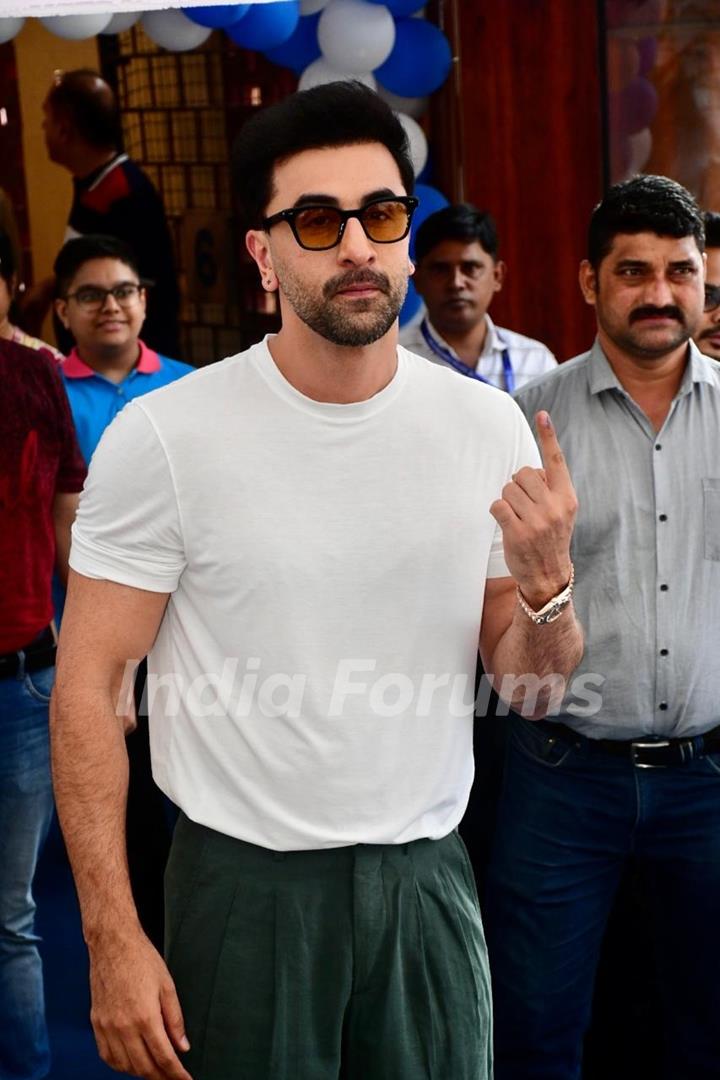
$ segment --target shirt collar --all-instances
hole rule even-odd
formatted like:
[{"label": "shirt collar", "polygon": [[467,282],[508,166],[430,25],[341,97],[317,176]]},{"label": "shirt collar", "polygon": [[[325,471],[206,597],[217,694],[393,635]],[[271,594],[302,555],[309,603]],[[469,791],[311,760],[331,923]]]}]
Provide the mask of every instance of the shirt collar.
[{"label": "shirt collar", "polygon": [[[74,348],[62,363],[62,372],[68,378],[84,378],[99,374],[83,361],[78,354],[77,347]],[[143,342],[139,340],[140,354],[136,367],[128,374],[136,372],[143,374],[150,374],[160,370],[161,366],[159,356],[155,351],[148,348]]]},{"label": "shirt collar", "polygon": [[[606,390],[616,388],[625,395],[626,392],[609,362],[597,338],[596,339],[589,354],[588,375],[590,392],[594,395]],[[689,353],[689,362],[686,366],[676,397],[687,395],[691,391],[693,384],[704,382],[716,385],[716,380],[713,375],[712,366],[713,361],[701,354],[695,343],[691,339],[688,343]]]},{"label": "shirt collar", "polygon": [[[499,338],[497,329],[488,314],[486,313],[485,317],[487,329],[486,336],[483,348],[478,359],[478,364],[480,359],[486,357],[496,350],[502,352],[505,347]],[[431,337],[441,346],[452,354],[456,359],[460,359],[453,347],[446,341],[433,325],[428,316],[426,316],[425,323]]]}]

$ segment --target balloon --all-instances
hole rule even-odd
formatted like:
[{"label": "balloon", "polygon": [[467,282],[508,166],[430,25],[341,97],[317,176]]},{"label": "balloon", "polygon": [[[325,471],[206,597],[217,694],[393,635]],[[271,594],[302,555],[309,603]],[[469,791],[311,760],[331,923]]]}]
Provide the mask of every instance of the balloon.
[{"label": "balloon", "polygon": [[362,0],[331,0],[321,15],[318,28],[318,40],[323,55],[330,64],[337,69],[360,74],[372,71],[384,62],[391,54],[395,41],[395,24],[392,16],[385,6],[369,5]]},{"label": "balloon", "polygon": [[203,43],[212,33],[211,29],[199,26],[187,17],[178,9],[167,9],[147,12],[142,16],[142,24],[143,28],[152,41],[164,48],[171,51],[186,51],[194,48]]},{"label": "balloon", "polygon": [[251,5],[251,10],[237,23],[227,29],[228,36],[237,44],[247,49],[261,51],[273,49],[287,41],[296,29],[300,16],[299,0],[277,0],[271,3],[255,3]]},{"label": "balloon", "polygon": [[413,15],[425,5],[426,0],[369,0],[369,2],[386,6],[395,17],[407,17]]},{"label": "balloon", "polygon": [[620,134],[632,135],[649,126],[657,109],[658,100],[655,88],[648,80],[642,77],[637,77],[630,82],[621,93],[611,93],[608,98],[611,130],[617,130]]},{"label": "balloon", "polygon": [[415,212],[413,218],[410,242],[410,257],[414,260],[414,237],[417,230],[424,221],[432,214],[448,205],[448,200],[441,192],[432,186],[418,183],[415,187],[414,194],[419,198],[419,205]]},{"label": "balloon", "polygon": [[221,29],[233,24],[246,15],[251,6],[248,2],[231,5],[216,5],[184,7],[182,12],[194,22],[200,26]]},{"label": "balloon", "polygon": [[394,111],[403,113],[416,119],[426,112],[428,105],[428,100],[427,96],[419,97],[404,97],[393,93],[382,86],[378,86],[378,95],[389,104]]},{"label": "balloon", "polygon": [[607,64],[608,86],[610,91],[615,92],[622,91],[632,80],[638,76],[640,67],[640,55],[636,44],[631,39],[615,37],[608,37],[607,46]]},{"label": "balloon", "polygon": [[0,17],[0,44],[10,41],[19,33],[23,26],[25,21],[25,17]]},{"label": "balloon", "polygon": [[112,11],[102,14],[84,14],[47,16],[39,19],[43,26],[54,35],[67,40],[81,40],[93,37],[102,32],[108,25],[112,16]]},{"label": "balloon", "polygon": [[633,175],[642,172],[649,159],[652,149],[652,135],[649,128],[645,128],[640,131],[628,137],[629,151],[628,174]]},{"label": "balloon", "polygon": [[408,285],[408,291],[404,302],[399,314],[399,318],[400,326],[404,328],[413,323],[421,320],[422,305],[422,301],[414,286],[412,279],[410,279]]},{"label": "balloon", "polygon": [[428,156],[428,142],[424,132],[415,119],[398,112],[397,116],[403,126],[407,135],[414,172],[416,177],[421,173],[425,166]]},{"label": "balloon", "polygon": [[396,94],[413,97],[429,94],[438,89],[447,78],[452,60],[450,45],[446,36],[434,25],[423,20],[412,18],[397,20],[395,44],[389,58],[374,71],[378,81],[384,88]]},{"label": "balloon", "polygon": [[276,48],[265,52],[266,57],[276,64],[289,68],[299,75],[315,60],[321,55],[317,37],[317,27],[320,18],[319,14],[301,17],[295,30],[288,40]]},{"label": "balloon", "polygon": [[351,80],[356,80],[375,90],[377,85],[374,76],[370,73],[359,75],[355,73],[338,71],[326,62],[325,58],[321,57],[306,68],[300,77],[297,90],[306,90],[316,86],[336,81]]},{"label": "balloon", "polygon": [[301,8],[301,15],[304,16],[317,13],[324,9],[330,1],[328,0],[301,0],[300,6]]},{"label": "balloon", "polygon": [[639,71],[639,75],[647,75],[653,68],[657,59],[658,45],[656,38],[646,37],[636,42],[640,60]]},{"label": "balloon", "polygon": [[141,17],[142,12],[123,12],[113,15],[106,27],[100,32],[104,35],[118,34],[129,30]]}]

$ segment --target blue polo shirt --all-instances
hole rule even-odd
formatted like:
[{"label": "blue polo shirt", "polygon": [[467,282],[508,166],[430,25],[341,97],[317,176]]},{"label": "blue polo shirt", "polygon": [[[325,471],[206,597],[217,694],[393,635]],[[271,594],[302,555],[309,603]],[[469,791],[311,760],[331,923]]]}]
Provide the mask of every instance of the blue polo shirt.
[{"label": "blue polo shirt", "polygon": [[140,355],[137,365],[119,384],[96,372],[82,361],[75,348],[60,366],[76,429],[79,445],[86,462],[90,459],[105,429],[127,402],[174,381],[195,370],[188,364],[162,356],[150,349],[140,341]]}]

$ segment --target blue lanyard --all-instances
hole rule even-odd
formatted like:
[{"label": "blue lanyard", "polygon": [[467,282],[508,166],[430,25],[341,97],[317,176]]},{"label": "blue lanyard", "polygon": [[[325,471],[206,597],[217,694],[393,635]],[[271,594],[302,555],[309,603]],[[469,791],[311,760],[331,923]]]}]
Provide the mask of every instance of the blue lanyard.
[{"label": "blue lanyard", "polygon": [[[420,328],[426,343],[437,356],[460,373],[466,376],[489,385],[493,385],[490,381],[481,375],[474,369],[467,365],[432,337],[426,318],[422,320]],[[503,377],[506,391],[511,394],[514,392],[515,386],[514,374],[508,350],[505,346],[502,351]]]}]

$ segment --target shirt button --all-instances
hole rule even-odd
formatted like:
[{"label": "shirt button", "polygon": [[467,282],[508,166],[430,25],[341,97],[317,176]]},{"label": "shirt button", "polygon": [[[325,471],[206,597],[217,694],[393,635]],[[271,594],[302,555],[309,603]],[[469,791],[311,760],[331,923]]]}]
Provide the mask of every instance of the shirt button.
[{"label": "shirt button", "polygon": [[660,587],[660,591],[668,591],[669,586],[666,584],[661,584]]},{"label": "shirt button", "polygon": [[666,648],[662,648],[660,651],[660,656],[666,657],[665,656],[669,655],[669,650]]},{"label": "shirt button", "polygon": [[669,705],[665,702],[661,702],[658,707],[660,711],[667,711]]},{"label": "shirt button", "polygon": [[655,450],[659,452],[662,448],[661,444],[656,444],[655,446]]},{"label": "shirt button", "polygon": [[663,522],[667,521],[667,515],[663,513],[659,515],[659,522]]}]

